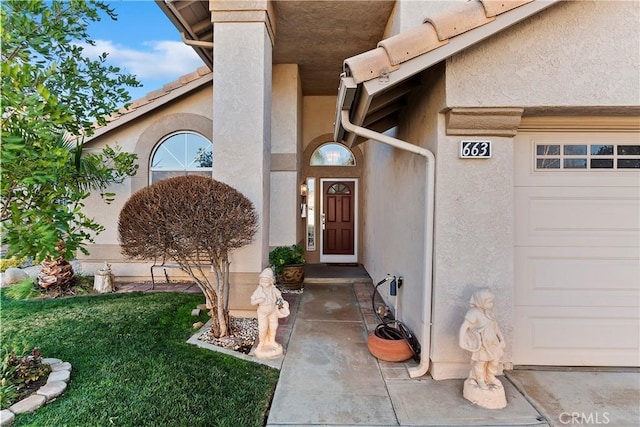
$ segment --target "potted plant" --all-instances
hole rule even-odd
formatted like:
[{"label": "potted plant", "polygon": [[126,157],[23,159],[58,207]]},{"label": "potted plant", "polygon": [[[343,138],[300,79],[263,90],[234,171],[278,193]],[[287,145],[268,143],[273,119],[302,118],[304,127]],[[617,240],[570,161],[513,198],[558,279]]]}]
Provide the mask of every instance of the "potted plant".
[{"label": "potted plant", "polygon": [[276,279],[277,283],[288,289],[300,289],[304,280],[304,265],[306,261],[304,257],[304,251],[302,247],[298,245],[293,245],[289,246],[279,246],[270,251],[269,256],[269,262],[271,267],[276,275]]}]

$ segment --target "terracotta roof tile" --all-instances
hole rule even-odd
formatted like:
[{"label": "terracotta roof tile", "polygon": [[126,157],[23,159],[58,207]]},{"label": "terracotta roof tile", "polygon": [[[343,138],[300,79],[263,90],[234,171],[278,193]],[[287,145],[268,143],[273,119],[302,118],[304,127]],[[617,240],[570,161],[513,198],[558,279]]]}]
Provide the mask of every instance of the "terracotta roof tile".
[{"label": "terracotta roof tile", "polygon": [[437,48],[449,42],[448,40],[440,41],[434,27],[430,24],[424,24],[384,40],[378,43],[378,47],[384,48],[393,66]]},{"label": "terracotta roof tile", "polygon": [[493,17],[505,12],[513,9],[527,3],[528,3],[534,0],[480,0],[482,3],[487,17]]},{"label": "terracotta roof tile", "polygon": [[344,71],[353,78],[356,84],[371,80],[398,69],[402,63],[436,49],[448,43],[450,39],[463,33],[487,24],[495,20],[496,16],[536,0],[472,0],[458,4],[450,9],[424,20],[422,25],[388,38],[379,42],[377,48],[349,58],[344,61]]},{"label": "terracotta roof tile", "polygon": [[474,1],[460,4],[436,16],[426,18],[424,22],[432,24],[435,28],[439,38],[442,41],[456,36],[472,29],[486,24],[494,20],[496,17],[487,17],[483,5],[478,1]]},{"label": "terracotta roof tile", "polygon": [[357,83],[370,80],[400,68],[398,65],[392,65],[389,57],[384,48],[380,47],[375,49],[368,51],[345,60],[345,64],[351,72],[351,74],[356,82]]}]

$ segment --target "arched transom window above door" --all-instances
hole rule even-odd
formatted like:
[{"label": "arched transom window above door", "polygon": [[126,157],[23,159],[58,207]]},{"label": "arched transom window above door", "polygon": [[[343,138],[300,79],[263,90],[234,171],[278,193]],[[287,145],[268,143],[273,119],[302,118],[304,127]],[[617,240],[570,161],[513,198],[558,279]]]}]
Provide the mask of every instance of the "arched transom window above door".
[{"label": "arched transom window above door", "polygon": [[349,187],[341,183],[338,183],[331,185],[331,187],[327,190],[327,194],[351,194],[351,191]]},{"label": "arched transom window above door", "polygon": [[351,151],[345,146],[338,143],[333,142],[324,144],[316,149],[311,156],[310,163],[311,166],[355,166],[356,164],[355,157]]},{"label": "arched transom window above door", "polygon": [[192,175],[200,175],[211,177],[213,162],[212,143],[204,137],[198,134],[190,132],[182,132],[171,135],[159,143],[152,154],[150,165],[150,185],[161,180],[177,176]]}]

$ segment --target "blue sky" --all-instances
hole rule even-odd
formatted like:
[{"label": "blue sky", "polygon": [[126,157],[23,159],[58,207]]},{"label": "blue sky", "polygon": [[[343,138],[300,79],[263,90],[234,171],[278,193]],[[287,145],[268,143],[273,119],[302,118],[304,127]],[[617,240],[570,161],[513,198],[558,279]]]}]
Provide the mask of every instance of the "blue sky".
[{"label": "blue sky", "polygon": [[160,88],[165,84],[193,71],[204,64],[192,48],[183,44],[178,31],[153,0],[128,0],[124,1],[106,1],[118,14],[117,22],[107,17],[98,22],[89,24],[89,35],[96,43],[95,47],[85,46],[85,54],[93,58],[103,52],[107,52],[109,64],[117,66],[126,72],[137,76],[143,87],[128,89],[134,101],[150,92]]}]

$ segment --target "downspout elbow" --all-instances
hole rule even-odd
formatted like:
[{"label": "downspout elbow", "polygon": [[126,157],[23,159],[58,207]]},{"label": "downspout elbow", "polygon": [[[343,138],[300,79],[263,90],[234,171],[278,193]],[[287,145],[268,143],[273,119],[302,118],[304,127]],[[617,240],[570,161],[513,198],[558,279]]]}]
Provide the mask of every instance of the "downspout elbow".
[{"label": "downspout elbow", "polygon": [[213,49],[214,44],[215,43],[206,41],[198,40],[187,39],[185,33],[181,31],[181,36],[182,42],[190,46],[201,47]]}]

